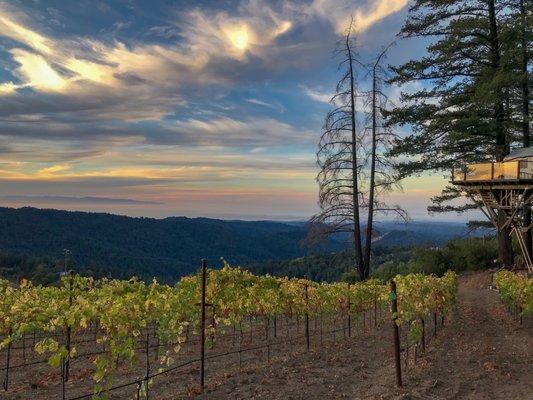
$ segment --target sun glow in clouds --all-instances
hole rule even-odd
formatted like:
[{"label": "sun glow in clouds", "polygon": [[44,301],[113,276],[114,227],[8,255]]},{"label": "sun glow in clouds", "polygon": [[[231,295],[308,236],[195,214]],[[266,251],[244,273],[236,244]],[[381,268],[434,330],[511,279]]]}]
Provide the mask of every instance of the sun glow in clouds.
[{"label": "sun glow in clouds", "polygon": [[35,49],[40,52],[47,54],[51,52],[48,39],[13,21],[8,15],[4,15],[3,10],[0,8],[0,31],[2,36],[6,36],[14,40],[25,44],[30,47]]},{"label": "sun glow in clouds", "polygon": [[250,39],[249,29],[245,24],[235,29],[228,30],[226,33],[234,47],[243,52],[249,47]]},{"label": "sun glow in clouds", "polygon": [[18,73],[22,76],[29,86],[33,86],[45,91],[49,90],[53,91],[60,90],[66,85],[66,81],[54,70],[42,56],[20,49],[14,49],[11,52],[15,61],[21,65],[18,69]]},{"label": "sun glow in clouds", "polygon": [[292,22],[288,21],[282,21],[274,32],[273,36],[276,37],[282,35],[288,31],[292,28]]}]

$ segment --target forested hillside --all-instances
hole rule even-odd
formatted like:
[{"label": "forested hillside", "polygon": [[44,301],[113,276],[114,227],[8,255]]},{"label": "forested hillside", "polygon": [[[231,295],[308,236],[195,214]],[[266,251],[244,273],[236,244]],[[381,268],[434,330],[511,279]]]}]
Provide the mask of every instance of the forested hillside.
[{"label": "forested hillside", "polygon": [[[164,281],[173,281],[197,268],[200,258],[207,258],[210,265],[221,266],[221,256],[232,265],[242,265],[258,273],[269,273],[277,275],[300,276],[308,274],[315,280],[339,280],[343,273],[353,267],[353,258],[346,251],[346,238],[341,235],[333,236],[326,245],[313,248],[302,246],[302,240],[307,236],[307,225],[298,222],[286,223],[266,221],[230,221],[202,218],[173,217],[164,219],[136,218],[115,215],[26,208],[18,209],[0,208],[0,274],[13,280],[26,276],[36,282],[49,283],[57,280],[58,273],[64,269],[63,249],[69,249],[72,254],[67,261],[70,266],[89,275],[121,277],[125,278],[135,275],[148,279],[155,276]],[[399,224],[392,222],[379,222],[379,236],[375,240],[373,268],[393,259],[397,261],[408,260],[401,256],[402,248],[416,245],[431,246],[440,245],[452,238],[469,234],[463,224],[418,222]]]},{"label": "forested hillside", "polygon": [[[162,219],[142,218],[133,218],[108,214],[41,210],[30,208],[16,209],[0,208],[0,249],[11,253],[61,257],[63,248],[69,249],[76,264],[87,267],[104,266],[113,270],[119,268],[120,272],[128,275],[157,276],[167,279],[175,279],[196,269],[200,258],[207,258],[210,264],[219,264],[221,256],[233,263],[238,264],[276,259],[288,259],[305,255],[308,250],[299,245],[305,237],[305,228],[274,222],[251,222],[179,217]],[[343,244],[331,240],[328,247],[331,250],[342,248]]]}]

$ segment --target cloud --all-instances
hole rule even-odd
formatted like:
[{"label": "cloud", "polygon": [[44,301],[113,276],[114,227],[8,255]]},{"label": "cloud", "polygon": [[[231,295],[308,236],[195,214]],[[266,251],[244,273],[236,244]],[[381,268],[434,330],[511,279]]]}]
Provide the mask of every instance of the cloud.
[{"label": "cloud", "polygon": [[17,85],[12,82],[6,82],[0,84],[0,96],[10,94],[14,94],[19,87],[19,85]]},{"label": "cloud", "polygon": [[[13,60],[19,65],[17,74],[21,81],[20,87],[30,87],[38,91],[54,90],[64,93],[83,91],[83,82],[89,82],[105,87],[127,89],[132,83],[152,85],[174,86],[191,79],[206,84],[225,79],[200,72],[214,59],[229,58],[244,60],[249,54],[260,56],[264,47],[272,43],[291,28],[291,22],[284,20],[267,6],[260,6],[258,2],[250,1],[243,6],[239,16],[231,16],[225,12],[207,12],[197,9],[185,12],[178,21],[182,42],[172,45],[156,45],[140,43],[126,44],[118,41],[110,44],[88,38],[56,39],[44,36],[24,26],[4,8],[0,8],[0,29],[0,34],[26,46],[32,50],[12,49]],[[60,74],[53,66],[61,67],[69,77]],[[7,92],[13,86],[6,86],[3,92]]]},{"label": "cloud", "polygon": [[[341,106],[347,100],[345,96],[336,98],[332,101],[334,93],[330,92],[326,92],[319,88],[312,88],[302,85],[301,87],[306,96],[317,102],[326,104],[337,107]],[[356,90],[359,95],[357,96],[355,107],[357,112],[363,113],[369,111],[368,106],[363,99],[364,95],[360,91]]]},{"label": "cloud", "polygon": [[115,149],[124,149],[139,145],[170,146],[217,146],[221,148],[271,146],[307,146],[313,143],[316,137],[315,132],[306,128],[299,127],[273,118],[263,116],[239,118],[233,118],[218,114],[211,114],[206,118],[192,118],[176,120],[141,122],[132,121],[128,123],[124,122],[118,125],[114,121],[84,122],[77,122],[69,117],[63,122],[39,118],[34,121],[0,122],[0,132],[4,132],[3,137],[16,139],[17,149],[11,148],[12,152],[24,152],[44,161],[46,153],[55,154],[59,159],[68,160],[68,153],[77,154],[79,158],[100,156]]},{"label": "cloud", "polygon": [[269,108],[278,111],[282,114],[285,110],[284,107],[280,104],[279,103],[273,104],[254,98],[250,98],[245,100],[249,103]]},{"label": "cloud", "polygon": [[49,39],[25,27],[18,23],[10,16],[2,12],[0,7],[0,31],[2,35],[21,43],[42,53],[47,54],[51,53],[51,44]]},{"label": "cloud", "polygon": [[143,188],[174,183],[176,180],[161,178],[157,178],[108,176],[74,176],[62,177],[51,179],[44,179],[30,175],[11,177],[6,177],[2,174],[0,177],[0,183],[2,187],[2,191],[10,193],[15,192],[26,192],[30,191],[48,193],[56,191],[70,191],[74,190],[77,192],[110,190],[127,189],[139,187]]},{"label": "cloud", "polygon": [[49,195],[41,196],[17,195],[11,196],[0,196],[0,201],[14,202],[32,204],[32,203],[47,204],[87,204],[94,205],[98,204],[119,205],[158,205],[163,203],[155,201],[150,201],[119,198],[111,198],[91,196],[78,197],[64,196],[47,196]]},{"label": "cloud", "polygon": [[204,52],[210,55],[220,54],[220,49],[224,49],[227,56],[242,60],[251,55],[261,57],[268,51],[268,47],[274,44],[278,38],[286,33],[293,27],[293,23],[280,12],[275,11],[268,3],[255,0],[241,2],[232,14],[225,11],[208,11],[197,8],[186,13],[185,17],[181,20],[180,25],[184,37],[191,52],[196,53]]},{"label": "cloud", "polygon": [[316,89],[310,88],[306,86],[302,86],[302,88],[306,96],[317,102],[330,104],[332,98],[334,94],[331,92],[325,92],[319,89]]},{"label": "cloud", "polygon": [[[267,59],[276,40],[291,28],[291,24],[265,5],[252,1],[244,3],[234,16],[225,12],[194,9],[183,12],[177,17],[175,29],[180,31],[180,41],[166,44],[152,44],[134,41],[127,44],[118,40],[104,42],[93,38],[72,36],[68,38],[47,37],[24,25],[22,14],[0,6],[0,28],[0,35],[11,39],[16,43],[9,51],[15,68],[10,71],[18,81],[0,82],[0,95],[5,106],[0,112],[4,116],[14,117],[47,113],[49,118],[63,119],[67,112],[79,120],[112,120],[127,121],[160,120],[186,105],[182,94],[192,87],[209,89],[211,93],[229,86],[237,78],[238,64],[255,64],[261,59]],[[253,76],[255,67],[250,67],[248,76]],[[28,88],[36,93],[30,97],[27,93]]]},{"label": "cloud", "polygon": [[374,0],[366,1],[365,5],[361,6],[359,2],[355,2],[352,0],[314,0],[309,7],[309,13],[328,20],[334,25],[336,33],[340,35],[344,35],[348,28],[353,15],[355,25],[354,26],[356,31],[361,33],[367,30],[376,23],[389,16],[398,12],[408,5],[409,0]]},{"label": "cloud", "polygon": [[[208,59],[206,54],[188,54],[176,46],[166,46],[135,44],[131,47],[119,42],[108,43],[86,38],[57,39],[43,36],[15,21],[15,17],[0,6],[0,25],[10,29],[0,29],[0,36],[8,37],[26,48],[15,47],[8,50],[16,67],[11,72],[20,82],[0,82],[0,95],[8,105],[3,114],[11,110],[11,115],[32,114],[36,112],[32,105],[42,100],[39,96],[28,96],[24,93],[17,93],[21,89],[30,89],[40,94],[54,96],[53,101],[45,100],[47,112],[59,113],[74,110],[98,118],[131,119],[130,115],[135,115],[137,120],[162,118],[178,105],[183,105],[183,101],[178,93],[180,84],[195,78]],[[204,75],[202,80],[206,85],[214,81]]]},{"label": "cloud", "polygon": [[254,104],[264,106],[269,108],[273,108],[273,106],[272,105],[268,103],[254,98],[249,98],[251,99],[246,99],[246,101],[252,104]]},{"label": "cloud", "polygon": [[[0,6],[0,36],[8,37],[16,43],[9,51],[16,68],[11,71],[20,82],[0,82],[0,95],[6,107],[2,110],[2,115],[25,115],[38,113],[42,109],[49,113],[78,113],[81,119],[154,120],[163,119],[185,105],[184,97],[191,87],[211,93],[229,86],[238,80],[271,78],[276,72],[304,68],[312,64],[310,59],[321,53],[324,37],[308,37],[308,26],[316,25],[317,19],[331,22],[337,31],[345,24],[346,17],[353,13],[361,20],[360,29],[365,29],[386,16],[398,11],[406,4],[406,0],[380,0],[357,6],[346,0],[314,0],[304,6],[293,3],[243,0],[231,11],[202,8],[186,9],[169,18],[169,25],[145,28],[147,33],[169,37],[166,43],[156,44],[133,40],[128,43],[115,39],[104,41],[89,37],[70,36],[68,39],[44,35],[27,26],[28,17],[12,7]],[[50,98],[44,98],[18,93],[22,89],[30,89]]]},{"label": "cloud", "polygon": [[[326,19],[333,23],[338,33],[344,31],[350,15],[355,15],[357,29],[363,31],[375,23],[405,7],[407,0],[383,0],[373,1],[364,6],[354,7],[353,2],[346,0],[315,0],[305,8],[291,3],[276,7],[257,0],[241,1],[233,12],[195,8],[181,12],[173,26],[147,28],[146,32],[173,36],[178,32],[181,40],[177,44],[160,45],[140,43],[125,44],[119,41],[105,43],[94,39],[74,37],[68,40],[47,37],[25,26],[5,7],[0,7],[0,34],[26,46],[32,50],[12,49],[13,58],[18,63],[22,85],[41,90],[53,89],[64,93],[81,90],[80,82],[91,82],[105,87],[127,89],[132,81],[119,78],[122,77],[136,78],[138,83],[158,84],[163,86],[179,84],[190,79],[207,84],[224,80],[224,76],[209,76],[209,72],[217,71],[212,67],[225,58],[245,62],[254,57],[267,59],[280,51],[278,40],[294,28],[309,22],[309,17]],[[64,69],[69,78],[64,77],[55,69],[54,64]]]},{"label": "cloud", "polygon": [[209,120],[192,119],[176,121],[171,129],[171,134],[166,134],[159,137],[153,136],[149,139],[156,143],[173,142],[178,143],[182,142],[200,145],[237,146],[272,146],[284,144],[310,144],[314,139],[313,133],[305,130],[300,130],[289,124],[270,118],[264,117],[242,120],[225,117],[221,117]]},{"label": "cloud", "polygon": [[59,172],[63,172],[68,170],[72,167],[71,166],[67,164],[62,164],[58,165],[54,165],[46,168],[41,169],[36,173],[39,175],[47,176],[48,175],[53,175]]},{"label": "cloud", "polygon": [[13,59],[20,65],[15,72],[24,83],[18,87],[31,87],[41,91],[57,91],[59,92],[67,86],[67,81],[52,68],[45,58],[37,54],[20,49],[13,49],[11,52]]},{"label": "cloud", "polygon": [[356,22],[356,31],[364,31],[377,22],[403,9],[407,5],[409,0],[379,0],[373,2],[371,7],[367,10],[357,10],[355,13],[354,18]]},{"label": "cloud", "polygon": [[146,32],[145,36],[152,36],[164,38],[164,39],[179,38],[180,34],[179,30],[176,27],[172,26],[164,25],[166,26],[155,26],[148,29],[148,32]]},{"label": "cloud", "polygon": [[[331,0],[272,1],[243,0],[236,2],[211,2],[207,5],[182,8],[156,15],[156,11],[140,19],[141,2],[135,12],[101,2],[106,8],[104,19],[97,6],[83,2],[84,11],[73,13],[68,5],[58,13],[34,2],[0,2],[0,38],[3,51],[0,77],[0,193],[7,195],[34,196],[37,204],[39,196],[54,194],[55,200],[75,203],[84,198],[155,199],[178,207],[185,198],[192,209],[203,207],[204,213],[219,206],[219,197],[227,202],[226,211],[233,208],[237,197],[243,206],[248,202],[262,202],[272,209],[277,207],[283,197],[299,192],[314,205],[316,188],[313,179],[316,172],[313,154],[319,126],[304,108],[312,101],[326,104],[331,96],[319,86],[328,70],[330,51],[350,14],[358,15],[360,31],[369,29],[400,6],[400,2]],[[299,210],[301,201],[294,197],[294,209]],[[298,86],[302,81],[313,82],[310,87]],[[159,207],[146,207],[151,212]],[[76,26],[79,17],[84,23]],[[284,115],[274,115],[273,109]]]}]

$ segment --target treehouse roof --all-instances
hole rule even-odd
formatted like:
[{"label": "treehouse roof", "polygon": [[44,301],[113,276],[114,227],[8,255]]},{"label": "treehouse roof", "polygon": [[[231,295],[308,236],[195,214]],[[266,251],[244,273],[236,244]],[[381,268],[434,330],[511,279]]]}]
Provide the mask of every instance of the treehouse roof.
[{"label": "treehouse roof", "polygon": [[518,159],[529,158],[533,158],[533,147],[529,146],[531,147],[519,148],[514,150],[508,155],[504,158],[504,161],[509,161]]}]

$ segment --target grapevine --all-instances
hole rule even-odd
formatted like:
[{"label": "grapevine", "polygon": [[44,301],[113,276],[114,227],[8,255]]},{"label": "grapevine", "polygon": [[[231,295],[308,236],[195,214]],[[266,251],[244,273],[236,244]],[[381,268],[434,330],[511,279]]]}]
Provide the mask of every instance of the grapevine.
[{"label": "grapevine", "polygon": [[410,339],[414,342],[420,339],[423,334],[422,330],[424,318],[431,313],[438,313],[442,316],[448,315],[455,309],[457,290],[457,274],[449,270],[443,277],[437,277],[433,275],[413,274],[402,276],[398,275],[395,279],[398,289],[398,314],[396,317],[396,323],[400,326],[406,324],[409,328],[409,333]]},{"label": "grapevine", "polygon": [[[152,373],[147,351],[143,359],[137,350],[140,342],[148,349],[153,340],[167,345],[159,347],[158,371],[171,365],[191,331],[196,334],[200,325],[200,275],[186,276],[173,286],[160,284],[155,280],[149,284],[136,279],[124,280],[106,279],[96,280],[75,275],[62,277],[61,285],[52,287],[34,286],[28,283],[16,287],[0,279],[0,333],[4,339],[0,343],[0,349],[27,333],[39,333],[44,335],[35,345],[36,352],[47,355],[50,366],[59,367],[77,356],[76,346],[69,343],[70,334],[77,335],[93,328],[95,342],[104,349],[94,360],[94,398],[105,398],[108,389],[113,386],[119,367],[128,368],[145,361],[147,378]],[[339,316],[355,317],[369,311],[380,309],[388,302],[388,285],[373,279],[355,284],[341,283],[318,283],[303,279],[253,275],[248,271],[225,264],[221,270],[207,270],[206,302],[212,309],[211,340],[216,340],[215,330],[219,328],[240,326],[247,321],[251,324],[254,320],[267,321],[281,316],[328,319],[332,321]],[[454,309],[458,278],[452,271],[440,278],[415,274],[397,277],[399,304],[397,324],[411,323],[431,312],[437,312],[444,316]],[[151,381],[146,378],[141,389],[146,392]]]},{"label": "grapevine", "polygon": [[517,306],[521,311],[521,315],[526,315],[533,314],[533,279],[521,274],[514,273],[510,271],[502,270],[494,274],[493,281],[495,285],[499,290],[502,301],[508,306]]}]

